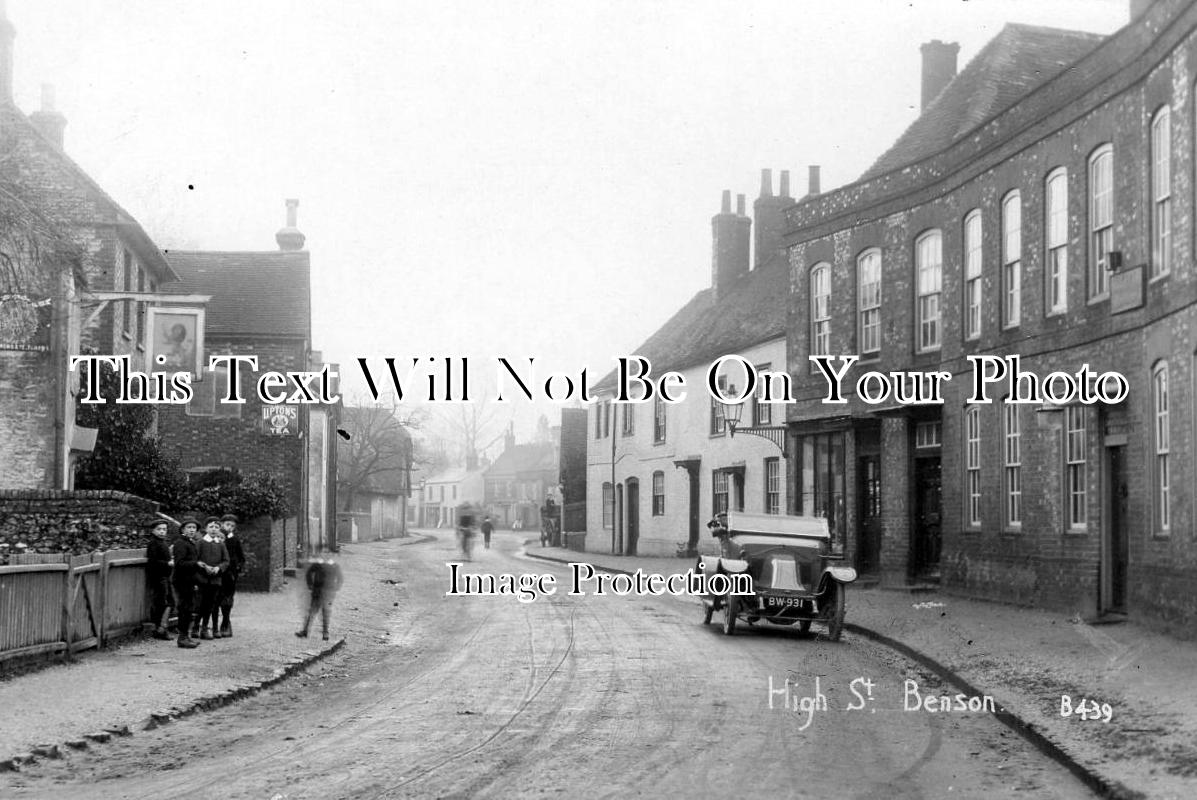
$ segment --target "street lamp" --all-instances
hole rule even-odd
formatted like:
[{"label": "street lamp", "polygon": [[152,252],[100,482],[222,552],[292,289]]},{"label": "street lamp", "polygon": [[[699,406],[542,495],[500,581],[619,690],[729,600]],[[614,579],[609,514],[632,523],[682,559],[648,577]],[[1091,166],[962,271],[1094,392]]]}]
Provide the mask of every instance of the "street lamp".
[{"label": "street lamp", "polygon": [[[741,428],[739,424],[743,412],[744,400],[733,402],[719,400],[722,408],[725,422],[729,431],[730,438],[734,438],[737,431],[741,433],[758,436],[772,441],[780,450],[783,458],[787,457],[787,429],[785,425],[775,426],[752,426]],[[725,391],[725,396],[736,396],[737,392],[734,384],[730,384]]]}]

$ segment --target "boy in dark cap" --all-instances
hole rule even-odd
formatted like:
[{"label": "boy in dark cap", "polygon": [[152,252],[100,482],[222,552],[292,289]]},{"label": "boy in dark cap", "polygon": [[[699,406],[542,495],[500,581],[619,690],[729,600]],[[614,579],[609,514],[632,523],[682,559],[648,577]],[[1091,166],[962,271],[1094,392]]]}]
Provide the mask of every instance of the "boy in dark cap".
[{"label": "boy in dark cap", "polygon": [[186,517],[181,520],[181,537],[173,544],[172,553],[174,563],[172,582],[177,599],[179,636],[178,646],[184,648],[194,648],[199,645],[190,635],[193,620],[197,573],[198,551],[194,540],[198,537],[198,521],[193,517]]},{"label": "boy in dark cap", "polygon": [[205,522],[205,535],[197,542],[198,556],[198,568],[197,579],[200,597],[200,639],[221,638],[219,630],[213,632],[218,612],[218,601],[223,572],[228,568],[229,558],[220,529],[220,518],[210,515]]},{"label": "boy in dark cap", "polygon": [[170,548],[166,541],[168,527],[166,520],[159,518],[150,518],[147,523],[151,536],[146,549],[146,580],[150,598],[150,618],[155,627],[153,635],[159,639],[169,639],[165,623],[170,594],[170,581],[173,562]]},{"label": "boy in dark cap", "polygon": [[[232,637],[231,618],[231,610],[234,604],[238,578],[242,571],[246,560],[241,540],[236,534],[237,517],[232,514],[225,514],[221,519],[221,530],[224,536],[224,542],[229,558],[229,567],[223,572],[219,603],[222,619],[218,633],[223,637]],[[213,625],[215,629],[215,619]]]}]

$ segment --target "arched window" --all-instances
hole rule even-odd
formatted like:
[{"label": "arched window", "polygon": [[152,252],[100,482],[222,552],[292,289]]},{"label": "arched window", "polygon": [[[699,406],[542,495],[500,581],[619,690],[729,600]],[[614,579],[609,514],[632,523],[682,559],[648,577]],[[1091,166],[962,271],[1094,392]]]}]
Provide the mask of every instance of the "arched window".
[{"label": "arched window", "polygon": [[1171,251],[1171,158],[1170,107],[1164,104],[1157,112],[1151,124],[1151,164],[1150,168],[1151,188],[1151,276],[1156,277],[1170,273]]},{"label": "arched window", "polygon": [[1152,479],[1154,500],[1153,502],[1156,527],[1158,533],[1168,533],[1170,529],[1170,401],[1167,363],[1161,360],[1152,369],[1153,446],[1154,459]]},{"label": "arched window", "polygon": [[1113,250],[1113,180],[1112,145],[1106,144],[1098,148],[1090,158],[1088,196],[1089,218],[1089,298],[1102,296],[1108,294],[1108,253]]},{"label": "arched window", "polygon": [[830,353],[830,329],[831,325],[830,310],[830,265],[826,263],[819,263],[810,271],[811,333],[810,355],[825,355]]},{"label": "arched window", "polygon": [[861,253],[857,260],[858,298],[858,319],[859,351],[861,355],[878,353],[880,349],[881,285],[881,251],[875,247]]},{"label": "arched window", "polygon": [[965,522],[970,527],[979,527],[981,523],[981,433],[980,424],[981,416],[980,407],[975,404],[968,404],[965,414],[965,462],[966,466],[965,509]]},{"label": "arched window", "polygon": [[983,260],[982,237],[982,217],[979,209],[974,209],[965,217],[964,224],[964,331],[965,339],[974,339],[980,337],[982,316],[982,268]]},{"label": "arched window", "polygon": [[1021,201],[1019,192],[1015,190],[1008,193],[1002,200],[1002,315],[1003,327],[1013,327],[1019,325],[1021,309],[1021,257],[1022,249],[1021,226]]},{"label": "arched window", "polygon": [[1045,294],[1045,304],[1048,313],[1058,313],[1067,310],[1068,236],[1068,205],[1067,172],[1063,167],[1050,172],[1045,183],[1045,243],[1046,247]]},{"label": "arched window", "polygon": [[1001,405],[1003,416],[1004,463],[1003,486],[1005,497],[1005,524],[1007,528],[1021,528],[1021,451],[1020,404],[1006,402]]},{"label": "arched window", "polygon": [[941,342],[942,243],[942,236],[940,230],[934,230],[924,233],[915,242],[915,261],[917,288],[916,322],[917,326],[916,340],[920,351],[939,349]]}]

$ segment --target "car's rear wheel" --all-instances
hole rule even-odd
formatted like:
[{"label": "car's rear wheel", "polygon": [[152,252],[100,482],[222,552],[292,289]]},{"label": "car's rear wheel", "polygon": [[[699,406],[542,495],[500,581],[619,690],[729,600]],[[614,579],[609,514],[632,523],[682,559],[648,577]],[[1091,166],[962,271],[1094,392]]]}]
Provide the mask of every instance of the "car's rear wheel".
[{"label": "car's rear wheel", "polygon": [[724,621],[723,622],[723,633],[730,636],[734,634],[736,627],[737,616],[739,609],[739,598],[734,595],[729,595],[726,600]]},{"label": "car's rear wheel", "polygon": [[833,581],[827,589],[831,594],[829,606],[825,607],[825,611],[828,627],[828,640],[835,642],[840,640],[842,633],[846,609],[846,587],[842,584]]}]

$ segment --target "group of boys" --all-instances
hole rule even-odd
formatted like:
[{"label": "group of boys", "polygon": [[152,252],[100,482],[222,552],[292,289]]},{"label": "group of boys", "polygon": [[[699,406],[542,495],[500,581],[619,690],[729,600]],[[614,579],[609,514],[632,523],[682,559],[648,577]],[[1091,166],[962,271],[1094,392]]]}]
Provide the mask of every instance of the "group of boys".
[{"label": "group of boys", "polygon": [[170,546],[166,542],[168,528],[166,520],[156,519],[150,525],[152,536],[147,549],[147,580],[151,590],[151,619],[155,627],[154,637],[168,640],[166,621],[172,600],[178,616],[178,647],[195,649],[200,641],[232,637],[231,612],[235,599],[237,579],[245,565],[245,553],[236,532],[237,516],[228,513],[222,517],[208,516],[201,536],[197,518],[187,516],[181,520],[180,537]]}]

